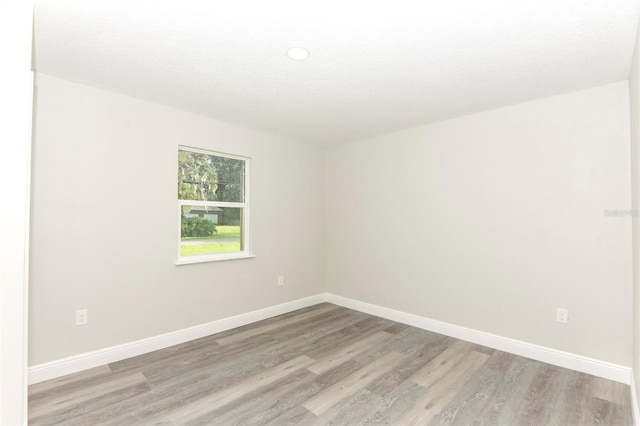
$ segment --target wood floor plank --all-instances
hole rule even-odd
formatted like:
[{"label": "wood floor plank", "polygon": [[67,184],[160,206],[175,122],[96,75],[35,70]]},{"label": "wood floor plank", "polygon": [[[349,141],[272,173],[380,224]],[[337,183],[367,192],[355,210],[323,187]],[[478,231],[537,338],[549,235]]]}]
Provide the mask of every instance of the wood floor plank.
[{"label": "wood floor plank", "polygon": [[461,341],[455,341],[440,354],[423,368],[414,374],[411,380],[417,384],[427,388],[448,374],[452,368],[456,366],[459,361],[471,352],[473,345],[469,343]]},{"label": "wood floor plank", "polygon": [[[254,348],[246,342],[240,344],[243,348],[239,357],[235,348],[227,347],[235,356],[203,363],[194,363],[192,369],[188,371],[169,369],[161,380],[155,375],[149,380],[156,397],[151,401],[143,401],[143,407],[136,411],[136,417],[156,419],[171,412],[180,404],[186,404],[216,392],[222,388],[231,386],[255,372],[265,368],[265,365],[274,365],[292,358],[301,354],[310,347],[317,347],[328,346],[332,348],[336,346],[335,340],[343,335],[339,330],[345,326],[353,330],[351,323],[363,323],[360,315],[356,315],[352,318],[337,318],[332,314],[332,329],[322,326],[329,334],[317,339],[307,341],[308,335],[302,335],[291,341],[279,343],[272,339],[268,345],[257,344]],[[287,395],[288,400],[296,401],[297,395]],[[363,329],[370,329],[368,325]]]},{"label": "wood floor plank", "polygon": [[[239,369],[243,371],[253,365],[260,366],[265,358],[273,354],[281,354],[284,350],[289,352],[298,348],[298,354],[302,354],[313,341],[314,330],[320,330],[325,335],[358,320],[358,317],[354,318],[347,312],[342,311],[338,314],[333,314],[325,318],[308,320],[308,325],[297,323],[294,336],[288,339],[281,338],[280,333],[268,333],[257,335],[250,339],[245,339],[222,346],[217,344],[205,351],[199,351],[174,361],[170,368],[165,364],[157,364],[151,368],[143,368],[144,373],[153,387],[174,381],[174,377],[184,374],[211,370],[211,366],[216,366],[216,370]],[[284,327],[289,332],[291,324],[287,323]]]},{"label": "wood floor plank", "polygon": [[622,405],[617,404],[597,398],[596,398],[590,402],[590,413],[593,420],[593,424],[604,425],[625,425],[632,424],[633,420],[628,411],[624,409]]},{"label": "wood floor plank", "polygon": [[354,394],[359,389],[364,387],[376,378],[399,365],[406,357],[398,352],[390,352],[346,377],[342,380],[326,389],[303,404],[305,408],[317,415],[321,415],[330,408],[341,400]]},{"label": "wood floor plank", "polygon": [[[353,360],[349,360],[344,363],[319,375],[316,375],[307,370],[312,376],[308,376],[302,380],[295,386],[288,389],[269,405],[264,408],[260,414],[260,419],[269,424],[275,418],[281,417],[286,412],[294,409],[329,387],[340,381],[346,376],[362,368],[362,365]],[[261,424],[264,422],[255,422],[254,419],[248,419],[247,424]]]},{"label": "wood floor plank", "polygon": [[287,318],[282,321],[249,328],[241,332],[222,337],[216,339],[216,342],[221,345],[224,345],[244,340],[260,334],[267,333],[295,323],[299,323],[307,320],[327,313],[336,310],[336,307],[332,305],[326,305],[326,306],[295,316]]},{"label": "wood floor plank", "polygon": [[395,341],[387,343],[394,346],[393,347],[395,351],[408,355],[414,352],[423,350],[424,346],[437,346],[441,344],[446,344],[447,346],[455,342],[455,339],[439,334],[413,327],[409,327],[395,335]]},{"label": "wood floor plank", "polygon": [[[117,372],[139,369],[145,369],[149,375],[154,368],[160,371],[166,371],[168,366],[173,367],[180,364],[190,364],[195,361],[193,357],[209,354],[216,356],[223,352],[228,353],[226,349],[215,349],[218,344],[215,340],[268,324],[277,324],[291,317],[318,310],[327,312],[329,308],[335,309],[336,305],[321,304],[302,309],[244,326],[218,333],[163,349],[113,363],[109,365],[112,371]],[[254,344],[265,342],[272,338],[265,334],[264,337],[254,339]],[[241,349],[243,344],[238,345]]]},{"label": "wood floor plank", "polygon": [[82,386],[87,384],[92,379],[103,377],[111,374],[112,372],[111,368],[107,365],[96,367],[77,373],[39,383],[29,386],[28,395],[30,402],[33,403],[36,399],[49,396],[51,390],[62,391],[66,390],[72,387]]},{"label": "wood floor plank", "polygon": [[316,425],[318,420],[317,416],[302,406],[299,405],[284,413],[266,424],[266,425],[270,426],[293,425]]},{"label": "wood floor plank", "polygon": [[279,329],[275,336],[282,341],[298,338],[299,335],[305,335],[307,339],[312,339],[319,338],[329,332],[347,328],[355,325],[366,319],[370,319],[370,317],[363,313],[352,311],[337,310],[321,317],[309,320],[296,327],[291,327]]},{"label": "wood floor plank", "polygon": [[39,417],[30,416],[29,425],[33,426],[58,424],[63,425],[101,425],[108,424],[112,418],[116,416],[121,412],[125,413],[126,420],[118,423],[130,425],[135,423],[130,420],[132,414],[130,401],[139,396],[150,395],[150,389],[146,383],[138,383],[136,385],[124,388],[93,398],[81,401],[77,401],[75,404],[66,406],[64,409],[53,412],[49,412]]},{"label": "wood floor plank", "polygon": [[566,377],[561,374],[552,365],[541,363],[536,363],[536,373],[532,378],[521,406],[518,418],[522,420],[526,419],[530,419],[541,424],[551,424],[554,414],[558,410],[559,396],[566,387]]},{"label": "wood floor plank", "polygon": [[371,410],[367,417],[363,420],[363,424],[400,424],[395,420],[402,416],[405,412],[413,407],[415,402],[424,391],[422,387],[409,380],[406,380],[382,398],[379,404]]},{"label": "wood floor plank", "polygon": [[628,386],[621,383],[612,383],[608,380],[602,378],[594,377],[593,380],[594,385],[593,388],[593,396],[600,399],[616,404],[624,406],[630,403],[629,401]]},{"label": "wood floor plank", "polygon": [[[456,396],[461,389],[486,362],[489,356],[475,351],[471,351],[456,363],[456,371],[449,370],[451,374],[440,376],[437,381],[433,381],[429,378],[429,386],[421,396],[412,409],[408,410],[404,415],[397,420],[401,424],[424,424],[442,412],[445,408]],[[459,353],[460,349],[455,352]]]},{"label": "wood floor plank", "polygon": [[[443,351],[454,340],[447,338],[436,340],[432,339],[425,343],[413,342],[414,348],[410,351],[401,352],[406,358],[404,362],[396,368],[381,376],[368,385],[367,389],[376,394],[385,397],[393,393],[395,389],[421,369]],[[402,349],[403,345],[399,345],[397,349]]]},{"label": "wood floor plank", "polygon": [[199,418],[197,423],[204,424],[264,424],[296,407],[295,401],[285,396],[304,384],[313,382],[315,374],[305,369],[300,369],[282,380],[277,381],[226,405]]},{"label": "wood floor plank", "polygon": [[210,345],[203,346],[198,350],[175,355],[166,360],[166,362],[156,362],[147,366],[140,367],[151,384],[160,383],[167,380],[172,380],[176,377],[182,374],[189,374],[200,368],[206,368],[213,364],[245,354],[249,350],[255,350],[256,347],[267,346],[273,343],[273,338],[268,335],[262,335],[255,338],[253,342],[241,342],[224,348],[214,342]]},{"label": "wood floor plank", "polygon": [[184,372],[180,370],[176,373],[176,367],[161,373],[156,371],[143,370],[153,388],[160,392],[177,386],[175,377],[181,378],[203,373],[209,374],[214,380],[224,386],[232,385],[236,381],[261,369],[266,365],[273,365],[304,354],[308,351],[309,346],[318,347],[335,347],[335,338],[340,335],[333,332],[350,323],[354,319],[333,316],[328,318],[328,322],[312,321],[326,333],[320,338],[314,338],[310,330],[291,339],[285,340],[270,338],[266,343],[237,342],[226,347],[226,353],[193,362],[188,370]]},{"label": "wood floor plank", "polygon": [[145,384],[146,380],[143,374],[139,373],[128,374],[122,377],[118,377],[103,383],[80,389],[42,401],[37,400],[29,403],[29,415],[35,419],[49,413],[53,413],[57,412],[84,401],[91,399],[119,390],[140,384]]},{"label": "wood floor plank", "polygon": [[296,357],[296,352],[271,351],[259,358],[252,357],[248,360],[242,358],[228,359],[224,361],[204,366],[200,366],[192,372],[182,372],[171,379],[167,379],[160,382],[152,381],[152,389],[155,395],[154,400],[146,403],[144,407],[137,411],[136,415],[141,418],[157,419],[170,414],[184,405],[188,405],[204,399],[213,397],[217,393],[237,385],[272,367],[282,364]]},{"label": "wood floor plank", "polygon": [[351,344],[345,347],[339,347],[332,353],[325,355],[323,358],[319,359],[313,364],[306,368],[317,374],[320,374],[352,358],[356,355],[368,349],[372,346],[377,345],[391,339],[393,335],[385,331],[379,331],[358,340]]},{"label": "wood floor plank", "polygon": [[150,425],[154,424],[259,425],[389,424],[516,425],[633,425],[629,386],[543,363],[344,308],[325,303],[94,369],[31,386],[29,390],[29,422],[33,425]]},{"label": "wood floor plank", "polygon": [[[511,423],[523,408],[523,401],[529,389],[528,387],[536,373],[539,363],[524,358],[506,354],[500,351],[494,351],[481,370],[472,378],[434,421],[436,423],[465,425],[479,422],[490,425]],[[500,368],[496,368],[499,364]]]},{"label": "wood floor plank", "polygon": [[330,409],[321,416],[319,416],[317,421],[319,424],[336,425],[357,425],[362,424],[368,416],[382,401],[381,397],[365,389],[360,389],[357,393]]},{"label": "wood floor plank", "polygon": [[567,377],[566,386],[567,391],[558,396],[559,404],[565,409],[556,411],[552,419],[552,423],[559,424],[592,424],[596,421],[593,415],[592,404],[595,400],[588,396],[593,393],[590,377],[573,371],[566,370],[559,374]]},{"label": "wood floor plank", "polygon": [[[347,325],[337,330],[333,336],[333,341],[331,345],[309,346],[306,353],[311,357],[315,359],[321,359],[333,353],[338,347],[342,347],[350,344],[361,336],[373,333],[377,331],[383,331],[388,328],[388,321],[372,316],[366,316],[351,324]],[[319,340],[324,338],[318,335]]]},{"label": "wood floor plank", "polygon": [[162,395],[152,388],[147,393],[136,395],[119,405],[119,410],[111,412],[109,419],[105,424],[110,425],[145,425],[165,422],[169,422],[169,415],[174,411],[185,405],[207,396],[214,392],[207,388],[210,384],[208,375],[201,375],[197,377],[193,377],[181,387],[175,389],[173,392]]},{"label": "wood floor plank", "polygon": [[216,339],[243,332],[250,329],[263,326],[267,324],[282,323],[290,318],[305,314],[313,311],[326,309],[327,308],[332,308],[337,312],[342,310],[338,306],[324,302],[322,303],[297,310],[279,315],[259,321],[220,332],[210,336]]},{"label": "wood floor plank", "polygon": [[242,398],[244,394],[263,387],[315,362],[312,358],[303,355],[248,378],[238,384],[225,389],[208,397],[187,405],[173,412],[170,417],[171,422],[178,424],[184,424],[208,413],[236,399]]}]

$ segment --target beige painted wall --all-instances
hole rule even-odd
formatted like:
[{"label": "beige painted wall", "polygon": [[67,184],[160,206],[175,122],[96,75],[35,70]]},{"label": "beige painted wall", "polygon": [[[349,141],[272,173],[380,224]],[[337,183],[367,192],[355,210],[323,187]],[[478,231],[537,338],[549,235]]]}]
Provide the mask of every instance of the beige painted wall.
[{"label": "beige painted wall", "polygon": [[[36,87],[32,209],[30,325],[30,365],[149,337],[321,293],[324,285],[324,152],[302,143],[233,126],[185,112],[43,75],[37,75]],[[179,144],[252,157],[252,234],[254,259],[176,266],[177,208],[177,148]],[[75,309],[89,310],[89,325],[75,327]],[[277,275],[285,275],[285,287],[276,287]]]},{"label": "beige painted wall", "polygon": [[[640,34],[639,32],[636,42],[631,71],[629,77],[630,107],[631,149],[632,205],[634,210],[640,212]],[[636,389],[640,389],[640,222],[640,218],[636,215],[633,219],[633,332],[633,367]],[[637,403],[640,407],[640,399]]]},{"label": "beige painted wall", "polygon": [[[627,366],[631,366],[632,282],[631,259],[631,218],[605,216],[605,210],[630,210],[629,103],[627,82],[619,83],[472,115],[354,143],[332,147],[327,153],[327,292],[495,334]],[[566,325],[555,322],[555,307],[569,308],[570,322]]]}]

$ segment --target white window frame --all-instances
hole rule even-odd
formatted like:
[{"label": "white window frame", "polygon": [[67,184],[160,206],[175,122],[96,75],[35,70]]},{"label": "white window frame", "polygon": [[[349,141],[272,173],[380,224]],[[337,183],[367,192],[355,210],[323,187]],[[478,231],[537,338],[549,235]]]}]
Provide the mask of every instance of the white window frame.
[{"label": "white window frame", "polygon": [[[177,240],[177,258],[176,265],[192,264],[206,262],[223,261],[235,259],[252,258],[256,256],[251,253],[250,234],[250,158],[213,151],[205,150],[186,146],[178,145],[178,156],[180,151],[188,151],[196,153],[245,161],[244,176],[244,202],[229,202],[213,201],[191,200],[182,200],[178,198],[178,206],[177,215],[178,219]],[[196,206],[243,208],[242,221],[242,251],[189,256],[183,256],[180,254],[181,242],[181,217],[183,205]],[[177,177],[175,181],[177,184]]]}]

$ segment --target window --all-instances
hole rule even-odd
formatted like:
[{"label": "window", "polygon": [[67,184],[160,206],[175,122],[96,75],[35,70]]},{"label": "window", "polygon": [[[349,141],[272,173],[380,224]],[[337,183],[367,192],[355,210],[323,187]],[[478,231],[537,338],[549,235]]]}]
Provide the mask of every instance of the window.
[{"label": "window", "polygon": [[249,213],[248,190],[249,159],[240,157],[183,147],[179,147],[178,156],[178,210],[180,221],[180,233],[178,259],[178,264],[247,257],[251,257],[248,245],[248,225]]}]

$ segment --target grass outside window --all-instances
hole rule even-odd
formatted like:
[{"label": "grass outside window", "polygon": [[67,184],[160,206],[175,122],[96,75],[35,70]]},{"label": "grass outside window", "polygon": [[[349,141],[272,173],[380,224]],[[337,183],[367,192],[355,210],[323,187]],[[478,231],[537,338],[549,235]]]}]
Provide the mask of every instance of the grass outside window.
[{"label": "grass outside window", "polygon": [[[240,226],[217,226],[217,231],[215,235],[209,238],[188,237],[182,238],[180,250],[181,256],[190,256],[211,254],[218,253],[236,252],[241,250],[240,238],[241,234]],[[220,240],[236,239],[238,241],[219,241]]]}]

